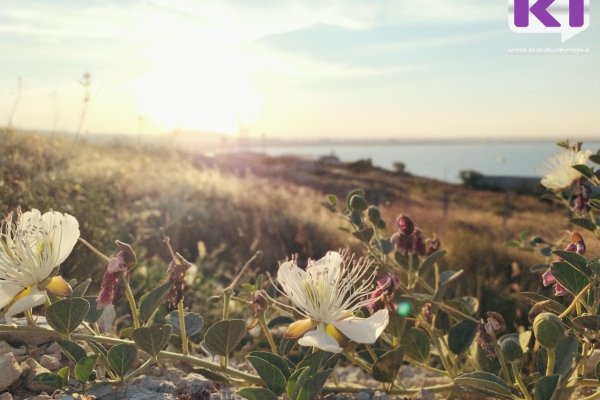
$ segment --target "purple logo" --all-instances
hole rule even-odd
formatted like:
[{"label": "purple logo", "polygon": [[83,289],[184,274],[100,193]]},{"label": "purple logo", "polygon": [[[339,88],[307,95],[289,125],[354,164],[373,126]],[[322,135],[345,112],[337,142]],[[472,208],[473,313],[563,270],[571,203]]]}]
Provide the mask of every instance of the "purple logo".
[{"label": "purple logo", "polygon": [[509,24],[512,30],[519,33],[561,33],[562,43],[588,28],[590,20],[589,15],[589,0],[509,0]]}]

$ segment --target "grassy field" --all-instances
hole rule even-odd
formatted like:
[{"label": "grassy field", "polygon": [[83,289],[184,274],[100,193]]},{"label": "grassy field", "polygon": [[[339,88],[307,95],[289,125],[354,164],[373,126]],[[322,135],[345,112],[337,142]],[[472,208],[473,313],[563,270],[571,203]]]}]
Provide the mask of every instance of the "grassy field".
[{"label": "grassy field", "polygon": [[[162,235],[168,235],[174,248],[200,267],[191,305],[202,313],[207,304],[207,293],[225,286],[239,267],[259,249],[264,253],[253,272],[275,270],[279,261],[295,253],[302,259],[321,256],[328,250],[347,246],[359,251],[361,245],[339,229],[344,221],[320,205],[328,192],[343,197],[349,189],[365,188],[368,200],[379,204],[391,233],[396,216],[401,213],[409,215],[428,236],[435,233],[449,253],[445,267],[465,270],[465,276],[455,287],[455,294],[476,296],[481,299],[481,311],[493,309],[521,320],[524,312],[516,295],[521,290],[540,290],[540,276],[528,271],[529,267],[541,261],[536,255],[505,247],[506,241],[518,237],[523,230],[559,241],[569,228],[565,212],[534,197],[512,194],[474,191],[463,187],[366,166],[346,165],[326,165],[311,161],[287,157],[272,158],[256,154],[231,154],[212,157],[155,146],[126,144],[93,144],[59,137],[20,132],[0,131],[0,212],[4,213],[18,206],[43,210],[51,208],[75,215],[80,222],[82,236],[110,256],[117,251],[112,242],[116,239],[132,244],[141,263],[133,276],[143,291],[144,283],[162,277],[170,259]],[[63,268],[66,276],[99,281],[104,269],[103,263],[82,246],[78,246]],[[446,211],[442,200],[448,198]]]}]

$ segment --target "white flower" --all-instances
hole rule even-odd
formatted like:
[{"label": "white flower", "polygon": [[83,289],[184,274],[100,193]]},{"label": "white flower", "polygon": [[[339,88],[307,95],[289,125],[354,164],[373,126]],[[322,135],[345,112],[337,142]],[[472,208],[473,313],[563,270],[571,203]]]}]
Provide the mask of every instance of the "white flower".
[{"label": "white flower", "polygon": [[354,342],[373,344],[388,325],[389,318],[387,310],[380,310],[368,318],[358,318],[352,314],[369,303],[369,296],[375,290],[373,283],[377,271],[371,271],[371,263],[362,259],[354,262],[335,252],[328,252],[325,257],[317,261],[310,260],[305,271],[298,267],[295,260],[282,263],[279,268],[277,278],[285,294],[292,302],[296,311],[307,318],[290,324],[286,333],[286,338],[300,338],[298,343],[303,346],[310,346],[331,352],[342,352],[340,342],[343,338],[340,332]]},{"label": "white flower", "polygon": [[57,275],[58,267],[67,257],[71,252],[79,237],[79,226],[77,221],[73,216],[56,212],[48,212],[42,215],[38,210],[34,209],[24,213],[17,212],[17,220],[13,222],[12,215],[3,221],[0,230],[0,310],[4,309],[4,316],[8,320],[14,315],[36,306],[44,303],[46,299],[46,291],[63,296],[71,295],[72,290],[65,280]]},{"label": "white flower", "polygon": [[552,156],[544,166],[545,174],[541,181],[542,185],[551,190],[561,190],[568,187],[577,179],[582,176],[580,172],[573,168],[574,165],[586,164],[591,154],[590,150],[582,151],[566,150],[566,149]]}]

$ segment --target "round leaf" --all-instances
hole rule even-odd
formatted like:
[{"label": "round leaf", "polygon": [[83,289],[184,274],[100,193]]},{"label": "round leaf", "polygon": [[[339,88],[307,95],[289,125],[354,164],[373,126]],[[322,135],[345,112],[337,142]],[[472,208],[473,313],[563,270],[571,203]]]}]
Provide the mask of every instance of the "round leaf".
[{"label": "round leaf", "polygon": [[261,388],[248,387],[238,390],[237,394],[243,398],[250,400],[278,400],[278,396],[266,388]]},{"label": "round leaf", "polygon": [[239,319],[232,319],[228,320],[223,320],[216,323],[209,328],[205,334],[204,343],[208,350],[217,355],[226,356],[238,345],[246,334],[246,326],[244,321]]},{"label": "round leaf", "polygon": [[[201,332],[204,325],[203,317],[196,313],[190,312],[184,312],[184,323],[187,337],[191,337]],[[167,314],[164,321],[173,327],[173,334],[181,335],[180,323],[179,318],[179,313],[177,309]]]},{"label": "round leaf", "polygon": [[90,305],[84,298],[68,298],[56,302],[47,307],[46,312],[46,318],[49,325],[58,332],[68,335],[74,331],[82,322],[89,311]]},{"label": "round leaf", "polygon": [[248,356],[247,359],[255,369],[265,384],[271,391],[277,395],[281,395],[285,389],[286,385],[286,379],[282,372],[279,368],[265,360],[265,359],[254,356]]},{"label": "round leaf", "polygon": [[74,371],[75,377],[78,381],[82,383],[86,383],[89,379],[90,375],[94,369],[98,359],[99,355],[93,355],[82,358],[76,365]]},{"label": "round leaf", "polygon": [[406,355],[419,362],[426,362],[428,358],[430,350],[430,342],[427,333],[421,329],[417,328],[409,328],[404,335],[401,342],[401,346],[404,350]]},{"label": "round leaf", "polygon": [[372,375],[374,379],[380,382],[386,382],[390,383],[394,382],[402,364],[404,353],[402,346],[394,350],[391,350],[383,354],[372,366]]},{"label": "round leaf", "polygon": [[457,355],[462,353],[468,349],[471,345],[476,335],[477,329],[477,323],[466,319],[456,324],[450,329],[448,337],[448,344],[451,351]]},{"label": "round leaf", "polygon": [[139,347],[150,355],[155,356],[164,348],[168,341],[172,331],[172,326],[165,324],[155,324],[149,327],[136,328],[132,333],[132,338]]},{"label": "round leaf", "polygon": [[166,282],[145,295],[140,299],[139,312],[139,317],[144,321],[148,321],[149,319],[163,302],[166,296],[169,292],[171,290],[172,284],[171,282]]},{"label": "round leaf", "polygon": [[135,346],[131,344],[120,344],[111,348],[108,352],[108,361],[111,368],[119,377],[124,377],[126,373],[129,369],[133,363],[137,355],[137,350]]}]

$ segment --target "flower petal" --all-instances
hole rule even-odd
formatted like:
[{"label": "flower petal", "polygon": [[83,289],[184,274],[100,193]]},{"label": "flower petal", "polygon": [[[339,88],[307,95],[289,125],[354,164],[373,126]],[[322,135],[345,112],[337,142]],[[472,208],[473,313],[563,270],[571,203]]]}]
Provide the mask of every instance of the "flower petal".
[{"label": "flower petal", "polygon": [[0,309],[4,307],[12,301],[16,295],[24,289],[24,287],[18,283],[2,280],[0,280]]},{"label": "flower petal", "polygon": [[336,353],[340,353],[342,349],[338,344],[336,340],[325,332],[324,327],[320,326],[316,330],[310,331],[305,334],[298,342],[302,346],[306,346],[315,347],[328,352]]},{"label": "flower petal", "polygon": [[343,262],[342,254],[334,251],[328,251],[324,257],[316,261],[309,261],[306,271],[313,279],[324,279],[328,282],[332,282],[339,273]]},{"label": "flower petal", "polygon": [[315,327],[314,323],[309,319],[304,319],[293,322],[289,325],[287,330],[284,335],[284,338],[289,339],[296,339],[302,337],[306,333]]},{"label": "flower petal", "polygon": [[546,287],[550,285],[555,282],[556,282],[556,280],[552,273],[550,268],[548,268],[544,273],[542,276],[543,282],[543,286]]},{"label": "flower petal", "polygon": [[77,242],[80,235],[79,226],[77,219],[69,214],[64,214],[57,212],[48,212],[42,215],[43,220],[48,226],[49,232],[48,236],[53,249],[54,263],[53,268],[63,262],[71,252]]},{"label": "flower petal", "polygon": [[359,343],[365,343],[370,344],[374,343],[387,326],[389,319],[388,310],[380,310],[368,318],[351,317],[332,323],[337,328],[347,337],[353,341]]},{"label": "flower petal", "polygon": [[26,310],[45,303],[46,297],[44,292],[37,291],[37,289],[32,289],[30,294],[19,299],[6,310],[4,317],[8,322],[11,319],[13,315],[20,313]]},{"label": "flower petal", "polygon": [[307,307],[307,301],[304,288],[303,283],[307,278],[306,272],[297,266],[295,261],[293,260],[282,263],[279,267],[277,275],[277,279],[286,295],[292,302],[295,306],[304,309]]}]

